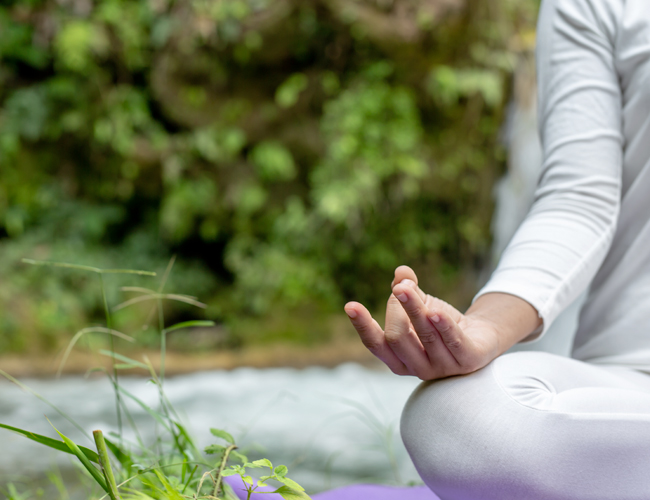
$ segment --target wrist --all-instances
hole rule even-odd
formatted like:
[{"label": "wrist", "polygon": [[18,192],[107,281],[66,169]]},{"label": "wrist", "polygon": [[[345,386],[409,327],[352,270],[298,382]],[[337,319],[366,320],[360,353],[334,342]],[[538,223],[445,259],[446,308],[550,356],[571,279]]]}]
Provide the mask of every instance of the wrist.
[{"label": "wrist", "polygon": [[468,318],[485,323],[489,328],[495,332],[499,355],[508,350],[511,346],[527,337],[542,325],[542,321],[536,309],[528,302],[518,297],[505,293],[488,293],[477,298],[465,314]]}]

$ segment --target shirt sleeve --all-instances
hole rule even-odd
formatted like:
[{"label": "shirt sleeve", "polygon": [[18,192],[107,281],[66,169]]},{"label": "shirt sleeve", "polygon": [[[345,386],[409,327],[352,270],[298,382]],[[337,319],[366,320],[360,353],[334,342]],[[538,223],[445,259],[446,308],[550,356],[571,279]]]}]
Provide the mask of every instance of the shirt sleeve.
[{"label": "shirt sleeve", "polygon": [[490,292],[508,293],[522,298],[534,307],[543,321],[543,326],[524,340],[533,340],[541,336],[561,312],[586,289],[602,263],[612,242],[620,206],[622,167],[621,91],[615,64],[615,45],[620,6],[617,0],[545,0],[542,4],[538,26],[537,63],[538,68],[539,122],[544,161],[533,204],[529,213],[505,250],[494,273],[475,298]]}]

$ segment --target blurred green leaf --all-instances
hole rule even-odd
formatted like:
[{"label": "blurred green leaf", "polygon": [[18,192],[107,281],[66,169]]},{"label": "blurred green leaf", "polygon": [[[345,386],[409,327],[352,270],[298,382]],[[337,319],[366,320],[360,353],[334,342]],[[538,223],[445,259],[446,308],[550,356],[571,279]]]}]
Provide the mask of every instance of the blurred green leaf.
[{"label": "blurred green leaf", "polygon": [[225,446],[213,444],[208,446],[203,451],[207,454],[220,454],[224,452],[226,448]]},{"label": "blurred green leaf", "polygon": [[226,441],[231,444],[232,444],[236,443],[232,435],[225,431],[220,429],[212,428],[210,430],[211,434]]},{"label": "blurred green leaf", "polygon": [[280,85],[276,91],[275,100],[280,107],[287,108],[296,104],[301,93],[307,88],[308,80],[306,76],[302,73],[296,73],[292,75]]},{"label": "blurred green leaf", "polygon": [[305,500],[310,498],[304,491],[298,490],[293,489],[287,486],[282,486],[273,492],[280,494],[284,500]]},{"label": "blurred green leaf", "polygon": [[265,141],[256,145],[251,151],[250,158],[262,178],[272,181],[283,181],[292,180],[296,175],[296,167],[291,153],[280,143],[272,141]]}]

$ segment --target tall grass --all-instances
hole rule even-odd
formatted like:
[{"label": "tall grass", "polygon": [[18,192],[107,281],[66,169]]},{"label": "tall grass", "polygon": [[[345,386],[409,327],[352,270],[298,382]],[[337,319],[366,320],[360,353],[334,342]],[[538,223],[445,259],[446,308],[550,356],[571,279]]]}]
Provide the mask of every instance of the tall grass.
[{"label": "tall grass", "polygon": [[[154,272],[126,269],[104,269],[67,263],[23,260],[26,264],[68,268],[72,271],[93,273],[99,276],[105,316],[105,326],[84,328],[75,334],[64,354],[58,371],[60,375],[69,354],[77,341],[85,335],[92,333],[109,334],[110,349],[99,352],[111,358],[111,371],[103,370],[113,386],[118,430],[114,438],[109,438],[100,430],[93,430],[92,436],[71,417],[40,395],[7,373],[0,370],[1,375],[45,402],[94,442],[95,450],[79,445],[52,426],[58,439],[0,423],[0,428],[16,433],[41,445],[65,453],[74,455],[90,480],[89,498],[100,500],[183,500],[187,499],[234,500],[238,498],[223,477],[240,475],[242,487],[248,499],[262,488],[268,491],[268,480],[279,485],[274,491],[287,500],[304,500],[309,498],[300,485],[287,477],[287,467],[283,465],[275,466],[267,459],[251,461],[240,452],[233,436],[222,429],[210,429],[216,441],[202,451],[198,449],[164,390],[166,343],[167,334],[178,329],[214,325],[208,321],[189,321],[169,326],[165,326],[164,301],[169,300],[179,301],[199,307],[206,307],[194,297],[180,294],[164,293],[165,284],[174,264],[172,257],[156,289],[137,287],[123,287],[124,291],[135,292],[137,296],[111,309],[108,303],[104,274],[131,274],[154,277]],[[133,337],[113,329],[112,312],[145,301],[154,302],[150,319],[156,314],[160,339],[160,368],[158,373],[146,356],[141,362],[116,352],[113,339],[117,337],[133,342]],[[120,385],[119,372],[125,369],[140,369],[148,373],[158,390],[158,407],[154,409]],[[130,400],[142,408],[157,425],[156,445],[153,449],[144,442],[125,401]],[[19,493],[10,483],[5,494],[10,500],[27,500],[29,495]],[[254,480],[249,470],[266,468],[269,472]],[[134,431],[135,441],[126,440],[124,426],[128,426]],[[64,491],[58,476],[54,476],[60,493]]]}]

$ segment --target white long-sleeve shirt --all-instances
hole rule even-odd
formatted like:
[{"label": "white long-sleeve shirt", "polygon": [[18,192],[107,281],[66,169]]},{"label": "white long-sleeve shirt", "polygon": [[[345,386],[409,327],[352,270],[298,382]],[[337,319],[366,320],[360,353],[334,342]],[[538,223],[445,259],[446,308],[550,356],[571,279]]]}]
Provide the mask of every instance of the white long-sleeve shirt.
[{"label": "white long-sleeve shirt", "polygon": [[587,302],[583,308],[573,350],[573,357],[603,363],[622,363],[650,371],[650,0],[544,0],[538,24],[539,121],[544,161],[534,203],[527,217],[504,252],[497,268],[486,285],[477,296],[491,292],[505,292],[522,298],[535,307],[543,321],[542,334],[563,309],[589,286]]}]

